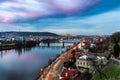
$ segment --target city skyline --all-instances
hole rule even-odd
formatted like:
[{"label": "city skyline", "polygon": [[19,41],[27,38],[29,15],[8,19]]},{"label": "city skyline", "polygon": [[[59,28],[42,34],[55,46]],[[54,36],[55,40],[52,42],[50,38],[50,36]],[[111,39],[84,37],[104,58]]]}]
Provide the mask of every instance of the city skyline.
[{"label": "city skyline", "polygon": [[0,3],[0,13],[1,11],[0,20],[0,31],[33,31],[42,32],[51,32],[59,34],[71,33],[72,34],[92,35],[96,34],[99,35],[107,35],[120,31],[120,22],[119,24],[120,18],[120,4],[119,6],[120,1],[118,0],[76,0],[76,2],[72,0],[23,0],[25,1],[17,0],[1,0]]}]

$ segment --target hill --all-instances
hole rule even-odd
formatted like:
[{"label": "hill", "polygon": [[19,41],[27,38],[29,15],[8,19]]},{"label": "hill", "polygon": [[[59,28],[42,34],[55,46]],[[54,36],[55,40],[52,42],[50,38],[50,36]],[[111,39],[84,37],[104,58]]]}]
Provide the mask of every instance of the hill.
[{"label": "hill", "polygon": [[0,32],[0,36],[10,36],[8,35],[15,36],[31,36],[29,35],[34,36],[60,36],[54,33],[48,32],[16,32],[12,31],[10,32]]}]

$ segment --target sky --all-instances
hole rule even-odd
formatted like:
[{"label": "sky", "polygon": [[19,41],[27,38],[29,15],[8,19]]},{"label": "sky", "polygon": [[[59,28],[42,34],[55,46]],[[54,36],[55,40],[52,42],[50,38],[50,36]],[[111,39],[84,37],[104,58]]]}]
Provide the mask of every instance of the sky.
[{"label": "sky", "polygon": [[0,31],[19,31],[46,32],[51,32],[59,34],[64,34],[68,33],[70,34],[89,35],[109,35],[115,32],[116,32],[120,31],[120,0],[0,0]]}]

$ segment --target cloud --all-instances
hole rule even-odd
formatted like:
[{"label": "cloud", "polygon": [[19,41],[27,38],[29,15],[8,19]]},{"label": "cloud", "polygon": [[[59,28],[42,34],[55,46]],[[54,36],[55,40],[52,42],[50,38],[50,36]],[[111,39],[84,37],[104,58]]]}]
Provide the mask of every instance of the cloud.
[{"label": "cloud", "polygon": [[[51,25],[46,25],[41,29],[44,31],[50,31],[55,32],[60,34],[61,33],[66,33],[81,34],[95,34],[100,35],[104,34],[102,35],[106,34],[108,35],[114,32],[119,31],[120,31],[120,11],[119,9],[115,9],[115,10],[100,14],[87,17],[81,19],[80,17],[80,19],[76,19],[71,17],[59,20],[55,19],[51,20],[55,23]],[[46,20],[47,22],[48,24],[51,19],[48,19],[49,20]]]},{"label": "cloud", "polygon": [[24,27],[22,24],[22,26],[20,25],[8,24],[1,24],[0,27],[0,31],[3,31],[1,32],[6,31],[38,31],[37,28],[35,28],[32,24],[32,26],[27,24],[27,26],[25,23]]},{"label": "cloud", "polygon": [[22,22],[30,20],[33,20],[39,18],[47,17],[52,16],[65,15],[69,15],[82,12],[82,11],[86,10],[92,6],[98,3],[99,0],[88,0],[90,1],[86,0],[75,0],[77,1],[69,0],[4,0],[4,1],[2,0],[0,3],[1,7],[0,5],[0,11],[2,15],[0,15],[0,22],[3,23]]},{"label": "cloud", "polygon": [[81,20],[79,20],[83,23],[88,24],[101,25],[107,25],[105,24],[110,25],[112,25],[110,24],[115,25],[120,25],[119,20],[120,22],[120,17],[119,13],[120,15],[120,10],[116,10],[118,9],[115,10],[101,14],[95,15],[85,18]]},{"label": "cloud", "polygon": [[98,34],[96,35],[105,34],[110,34],[116,31],[120,31],[120,25],[119,20],[120,22],[120,15],[119,17],[120,12],[119,9],[116,9],[116,10],[100,14],[96,15],[95,15],[88,17],[77,19],[73,17],[69,17],[60,19],[54,18],[41,19],[37,21],[28,23],[16,24],[12,25],[8,24],[4,24],[3,26],[3,23],[0,27],[1,31],[3,30],[4,32],[5,30],[12,31],[20,31],[18,30],[25,31],[37,31],[44,32],[42,31],[53,32],[59,34],[71,33],[72,34]]},{"label": "cloud", "polygon": [[94,34],[111,34],[111,33],[120,31],[120,22],[119,24],[120,20],[120,16],[119,13],[120,15],[120,10],[119,9],[115,9],[115,10],[100,14],[91,16],[83,19],[78,21],[81,21],[79,22],[86,24],[94,26],[90,28],[95,29],[96,29],[100,32]]}]

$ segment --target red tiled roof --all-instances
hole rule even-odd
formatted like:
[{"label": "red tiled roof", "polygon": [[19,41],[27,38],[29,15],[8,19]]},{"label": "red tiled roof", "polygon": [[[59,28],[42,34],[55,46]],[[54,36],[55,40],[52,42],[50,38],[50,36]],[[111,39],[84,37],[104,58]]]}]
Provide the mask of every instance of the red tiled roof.
[{"label": "red tiled roof", "polygon": [[[72,78],[73,75],[78,73],[80,71],[76,70],[72,70],[64,69],[62,73],[61,74],[62,79],[59,80],[66,80],[68,78]],[[79,77],[75,77],[74,80],[79,80]]]},{"label": "red tiled roof", "polygon": [[83,52],[83,50],[74,50],[77,52]]}]

